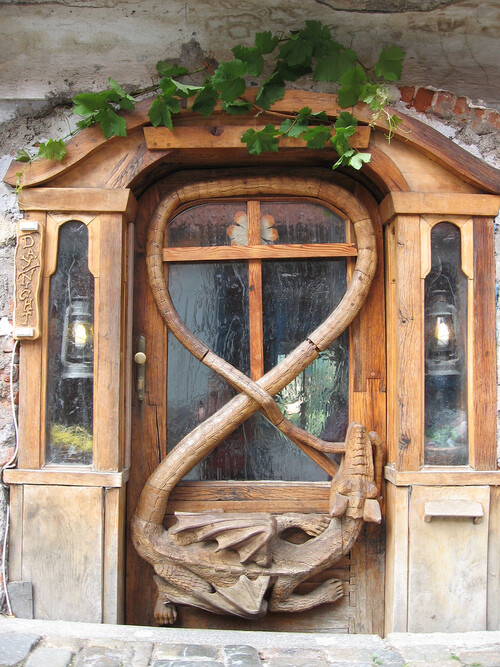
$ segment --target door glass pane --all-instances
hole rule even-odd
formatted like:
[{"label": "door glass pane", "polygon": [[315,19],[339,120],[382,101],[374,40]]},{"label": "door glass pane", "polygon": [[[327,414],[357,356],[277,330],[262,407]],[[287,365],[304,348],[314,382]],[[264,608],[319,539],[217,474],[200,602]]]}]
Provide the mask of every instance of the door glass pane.
[{"label": "door glass pane", "polygon": [[[346,259],[314,259],[316,260],[262,261],[264,366],[266,372],[278,363],[310,334],[334,310],[346,290]],[[189,328],[214,351],[249,376],[249,328],[248,265],[245,261],[195,264],[169,264],[169,289],[178,313]],[[322,481],[328,479],[327,474],[261,415],[257,413],[239,427],[187,475],[185,479],[226,480],[287,480]],[[347,429],[349,405],[349,356],[348,333],[346,332],[327,350],[323,351],[311,365],[276,397],[282,412],[295,424],[324,439],[334,441],[343,440]],[[169,334],[168,352],[167,439],[169,448],[228,401],[236,393],[226,382],[195,359]],[[345,221],[330,210],[317,204],[297,200],[297,202],[261,202],[262,243],[345,242]],[[232,230],[233,241],[246,244],[245,234]],[[246,205],[232,202],[230,212],[232,217]],[[227,222],[226,211],[218,216]]]},{"label": "door glass pane", "polygon": [[233,241],[238,245],[248,245],[248,225],[245,202],[213,202],[189,207],[174,217],[168,225],[168,247],[186,247],[217,246],[230,245]]},{"label": "door glass pane", "polygon": [[50,281],[47,389],[46,463],[91,464],[93,456],[93,339],[94,279],[88,268],[88,232],[86,226],[79,222],[73,221],[65,224],[60,229],[58,250],[57,269]]},{"label": "door glass pane", "polygon": [[261,227],[264,236],[267,229],[267,236],[273,236],[272,242],[275,244],[286,243],[296,244],[301,243],[338,243],[345,242],[346,238],[345,231],[346,223],[338,214],[325,206],[307,201],[298,200],[293,202],[266,201],[261,203]]},{"label": "door glass pane", "polygon": [[[311,333],[338,305],[346,289],[346,260],[319,259],[310,261],[301,260],[263,262],[264,340],[265,372],[276,365]],[[328,349],[321,352],[315,361],[276,396],[277,403],[286,417],[296,425],[325,440],[339,441],[344,439],[348,423],[349,401],[349,350],[348,333],[346,330]],[[325,473],[273,426],[272,433],[265,433],[269,449],[278,452],[283,450],[285,441],[295,450],[296,472],[288,471],[275,479],[301,479],[314,481],[327,478]]]},{"label": "door glass pane", "polygon": [[452,223],[440,223],[431,230],[431,270],[425,280],[425,446],[424,463],[432,465],[463,465],[468,463],[467,375],[466,368],[467,298],[467,278],[461,269],[461,249],[460,230]]},{"label": "door glass pane", "polygon": [[[246,262],[197,263],[169,265],[169,291],[177,311],[188,328],[216,353],[244,373],[249,374],[250,363],[249,347],[248,271]],[[199,424],[225,404],[236,393],[228,383],[216,373],[202,364],[181,345],[169,331],[168,337],[167,386],[167,441],[169,450],[183,437]],[[201,479],[196,467],[190,474],[189,479]]]}]

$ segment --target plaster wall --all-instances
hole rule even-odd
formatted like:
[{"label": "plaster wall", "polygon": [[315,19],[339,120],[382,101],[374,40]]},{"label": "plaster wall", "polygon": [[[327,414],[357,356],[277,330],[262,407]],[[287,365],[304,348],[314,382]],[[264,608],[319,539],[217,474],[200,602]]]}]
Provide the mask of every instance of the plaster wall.
[{"label": "plaster wall", "polygon": [[[331,25],[341,43],[351,44],[367,65],[375,64],[380,49],[393,43],[403,46],[407,53],[401,89],[393,88],[395,108],[414,115],[496,167],[500,167],[500,81],[497,49],[500,32],[500,5],[494,0],[488,2],[441,0],[364,0],[355,4],[342,0],[239,1],[181,0],[132,2],[128,0],[36,0],[30,1],[5,0],[0,3],[0,180],[18,148],[30,147],[43,140],[66,135],[75,121],[68,118],[68,106],[72,96],[82,91],[104,87],[110,75],[134,91],[150,84],[157,60],[166,59],[197,67],[205,59],[214,63],[231,56],[230,49],[234,43],[250,44],[254,33],[261,30],[284,31],[302,26],[306,19],[317,19]],[[20,215],[13,190],[0,182],[0,466],[13,455],[14,431],[11,418],[9,369],[12,349],[11,329],[15,224]],[[4,533],[6,492],[0,494],[0,541]],[[326,90],[325,85],[299,80],[296,87]],[[496,236],[498,271],[500,275],[500,231]],[[500,332],[500,310],[496,328]],[[452,91],[438,94],[435,90]]]}]

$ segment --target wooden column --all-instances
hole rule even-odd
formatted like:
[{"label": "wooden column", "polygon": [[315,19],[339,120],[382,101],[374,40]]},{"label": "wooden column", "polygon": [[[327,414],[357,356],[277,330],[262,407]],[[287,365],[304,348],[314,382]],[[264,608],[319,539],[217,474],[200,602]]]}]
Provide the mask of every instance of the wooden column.
[{"label": "wooden column", "polygon": [[418,470],[423,463],[423,416],[424,403],[423,360],[423,323],[424,319],[422,285],[420,274],[420,217],[412,215],[398,215],[394,222],[393,270],[395,282],[392,307],[393,349],[388,349],[388,355],[391,360],[393,388],[392,401],[388,409],[388,420],[393,426],[389,460],[394,462],[398,470]]}]

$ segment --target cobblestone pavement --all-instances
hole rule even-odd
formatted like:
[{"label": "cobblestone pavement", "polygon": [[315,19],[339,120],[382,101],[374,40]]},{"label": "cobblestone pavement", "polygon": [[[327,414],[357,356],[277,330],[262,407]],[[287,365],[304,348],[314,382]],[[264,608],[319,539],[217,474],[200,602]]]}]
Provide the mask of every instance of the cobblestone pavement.
[{"label": "cobblestone pavement", "polygon": [[0,617],[0,667],[201,667],[258,667],[262,665],[270,667],[372,667],[376,666],[397,667],[437,667],[466,665],[472,667],[500,667],[500,632],[469,632],[458,634],[391,634],[384,641],[378,635],[341,635],[285,633],[237,632],[103,625],[54,621],[38,621]]}]

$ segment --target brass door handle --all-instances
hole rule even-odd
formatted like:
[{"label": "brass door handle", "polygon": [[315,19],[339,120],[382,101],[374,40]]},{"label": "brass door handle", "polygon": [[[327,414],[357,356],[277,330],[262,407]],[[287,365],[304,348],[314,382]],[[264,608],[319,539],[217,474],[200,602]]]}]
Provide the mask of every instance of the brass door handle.
[{"label": "brass door handle", "polygon": [[134,361],[136,365],[137,381],[136,387],[137,393],[137,397],[140,402],[144,401],[145,393],[146,360],[146,353],[145,355],[146,346],[145,337],[142,335],[137,338],[137,351],[134,356]]}]

